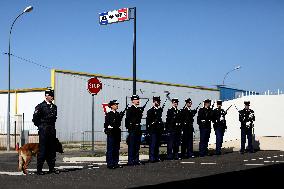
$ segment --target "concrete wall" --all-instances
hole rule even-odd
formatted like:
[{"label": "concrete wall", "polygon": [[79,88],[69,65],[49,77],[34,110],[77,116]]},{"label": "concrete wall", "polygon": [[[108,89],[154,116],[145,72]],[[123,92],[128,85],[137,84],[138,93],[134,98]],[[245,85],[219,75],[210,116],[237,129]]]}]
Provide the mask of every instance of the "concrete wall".
[{"label": "concrete wall", "polygon": [[[244,97],[224,102],[223,105],[224,110],[232,104],[235,104],[238,109],[240,110],[244,108],[243,102],[247,100],[251,101],[251,107],[255,112],[255,116],[256,118],[254,130],[256,137],[277,136],[284,137],[284,94],[280,95],[268,95],[244,96]],[[226,117],[228,129],[224,136],[224,140],[227,141],[231,140],[240,139],[241,132],[240,131],[240,123],[238,119],[238,112],[233,105],[228,112]],[[215,136],[213,128],[210,139],[210,143],[215,143]]]}]

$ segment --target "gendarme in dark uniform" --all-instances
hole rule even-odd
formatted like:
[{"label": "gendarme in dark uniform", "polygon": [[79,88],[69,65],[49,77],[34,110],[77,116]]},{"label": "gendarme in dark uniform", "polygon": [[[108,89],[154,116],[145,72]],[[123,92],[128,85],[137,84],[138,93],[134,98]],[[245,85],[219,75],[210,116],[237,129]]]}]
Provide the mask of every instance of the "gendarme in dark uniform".
[{"label": "gendarme in dark uniform", "polygon": [[216,155],[221,155],[221,151],[223,140],[224,133],[227,128],[226,124],[226,120],[225,118],[226,112],[225,110],[221,108],[222,104],[222,102],[223,101],[219,100],[217,102],[217,108],[213,110],[213,127],[215,131],[216,139]]},{"label": "gendarme in dark uniform", "polygon": [[250,153],[253,153],[254,151],[252,143],[252,132],[254,125],[255,117],[254,112],[253,110],[249,108],[250,104],[250,101],[245,101],[244,103],[245,107],[244,109],[239,111],[239,120],[241,123],[241,148],[240,153],[244,154],[245,150],[246,136],[248,139],[248,149]]},{"label": "gendarme in dark uniform", "polygon": [[199,109],[198,113],[197,122],[199,126],[200,132],[200,136],[199,151],[199,155],[202,157],[206,155],[208,155],[208,144],[210,136],[211,130],[212,112],[212,110],[210,106],[211,100],[207,99],[204,102],[204,107]]},{"label": "gendarme in dark uniform", "polygon": [[39,141],[39,153],[37,157],[37,174],[43,175],[42,171],[43,165],[46,159],[49,168],[49,172],[58,172],[53,168],[55,168],[56,154],[56,133],[55,124],[57,117],[57,106],[54,104],[52,102],[54,98],[54,91],[52,90],[46,90],[45,93],[45,100],[41,103],[36,106],[35,109],[33,116],[33,120],[34,124],[38,127]]},{"label": "gendarme in dark uniform", "polygon": [[143,113],[145,106],[143,107],[138,107],[140,103],[140,99],[138,95],[132,95],[131,99],[132,103],[132,106],[127,109],[126,113],[125,124],[129,134],[128,139],[129,140],[128,145],[128,165],[140,165],[141,163],[139,159],[139,153],[141,141],[141,121],[143,114]]},{"label": "gendarme in dark uniform", "polygon": [[160,97],[153,96],[153,101],[154,105],[147,111],[147,115],[146,120],[147,131],[149,134],[150,143],[149,146],[149,161],[152,162],[156,162],[160,161],[159,155],[159,151],[160,141],[161,135],[164,128],[164,126],[162,120],[162,116],[163,110],[160,106],[160,101],[161,103]]},{"label": "gendarme in dark uniform", "polygon": [[113,100],[109,102],[109,106],[111,109],[110,111],[106,113],[105,117],[104,130],[107,135],[107,150],[106,157],[107,167],[110,169],[121,168],[122,166],[118,164],[119,160],[119,153],[121,138],[121,130],[120,128],[122,119],[124,115],[125,111],[121,112],[117,111],[119,103],[115,100]]},{"label": "gendarme in dark uniform", "polygon": [[181,117],[182,135],[182,144],[181,149],[182,157],[185,158],[194,157],[193,148],[193,135],[194,129],[193,125],[194,121],[194,116],[196,115],[197,111],[198,110],[192,110],[191,108],[192,102],[190,98],[189,97],[186,101],[185,99],[186,104],[184,108],[181,111]]},{"label": "gendarme in dark uniform", "polygon": [[181,126],[180,111],[178,108],[178,99],[174,98],[172,101],[173,106],[167,111],[166,126],[166,130],[168,134],[167,154],[167,159],[171,160],[174,159],[179,159],[179,157],[178,155],[181,137]]}]

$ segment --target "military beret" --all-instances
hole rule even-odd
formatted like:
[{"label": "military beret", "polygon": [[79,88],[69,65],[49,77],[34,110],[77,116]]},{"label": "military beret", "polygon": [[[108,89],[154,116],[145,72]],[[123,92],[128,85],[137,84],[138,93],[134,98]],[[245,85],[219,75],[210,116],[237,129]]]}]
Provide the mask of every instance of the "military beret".
[{"label": "military beret", "polygon": [[131,100],[139,100],[140,99],[138,95],[132,95],[131,98]]},{"label": "military beret", "polygon": [[54,90],[50,89],[48,89],[45,91],[45,95],[48,95],[54,97]]}]

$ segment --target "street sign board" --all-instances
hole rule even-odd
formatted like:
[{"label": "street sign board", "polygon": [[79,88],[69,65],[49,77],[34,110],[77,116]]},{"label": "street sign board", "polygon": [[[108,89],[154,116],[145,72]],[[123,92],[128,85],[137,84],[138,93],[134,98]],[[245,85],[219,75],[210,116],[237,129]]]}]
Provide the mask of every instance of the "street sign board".
[{"label": "street sign board", "polygon": [[129,8],[123,8],[121,9],[116,10],[100,13],[99,16],[99,22],[101,25],[105,25],[113,23],[126,21],[129,20]]}]

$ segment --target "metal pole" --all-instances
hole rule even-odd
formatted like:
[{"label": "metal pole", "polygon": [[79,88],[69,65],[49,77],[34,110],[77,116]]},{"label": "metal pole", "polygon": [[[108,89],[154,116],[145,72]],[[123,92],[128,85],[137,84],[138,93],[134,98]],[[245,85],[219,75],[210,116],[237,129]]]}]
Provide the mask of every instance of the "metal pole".
[{"label": "metal pole", "polygon": [[14,121],[14,127],[15,125],[14,130],[14,139],[15,151],[16,149],[16,121]]},{"label": "metal pole", "polygon": [[92,94],[92,152],[94,152],[94,94]]},{"label": "metal pole", "polygon": [[10,101],[11,79],[10,81],[11,76],[9,75],[11,75],[10,70],[11,72],[11,56],[10,58],[11,52],[11,36],[13,27],[16,21],[19,17],[25,13],[25,11],[24,11],[15,18],[11,26],[9,34],[9,40],[8,57],[8,100],[7,117],[7,151],[10,151]]},{"label": "metal pole", "polygon": [[136,93],[136,7],[133,8],[134,12],[134,29],[133,44],[133,95],[137,94]]},{"label": "metal pole", "polygon": [[11,26],[9,34],[9,38],[8,61],[8,100],[7,117],[7,151],[10,151],[10,89],[11,91],[10,84],[10,65],[11,45],[10,40],[11,42],[11,36],[13,27],[16,21],[19,17],[25,13],[31,12],[33,9],[33,7],[31,6],[29,6],[25,8],[24,11],[15,18]]}]

